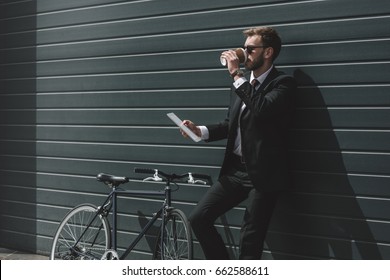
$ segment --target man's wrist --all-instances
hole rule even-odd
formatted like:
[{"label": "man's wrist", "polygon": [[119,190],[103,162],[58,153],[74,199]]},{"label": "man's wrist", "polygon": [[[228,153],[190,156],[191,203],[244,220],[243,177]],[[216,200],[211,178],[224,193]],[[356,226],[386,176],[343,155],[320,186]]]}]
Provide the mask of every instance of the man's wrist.
[{"label": "man's wrist", "polygon": [[247,81],[245,77],[241,77],[239,78],[236,80],[235,80],[233,84],[236,89],[237,89],[243,84]]},{"label": "man's wrist", "polygon": [[237,75],[237,77],[242,77],[244,74],[244,72],[240,69],[239,68],[235,70],[231,73],[230,72],[230,76],[234,79]]}]

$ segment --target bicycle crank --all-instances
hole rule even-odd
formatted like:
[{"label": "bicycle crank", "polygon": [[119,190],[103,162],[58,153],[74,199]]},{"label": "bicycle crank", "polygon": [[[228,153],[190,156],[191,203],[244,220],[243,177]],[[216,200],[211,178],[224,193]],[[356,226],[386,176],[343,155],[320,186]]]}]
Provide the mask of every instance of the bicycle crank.
[{"label": "bicycle crank", "polygon": [[101,259],[102,260],[119,260],[119,258],[118,254],[115,250],[109,249],[111,250],[107,250],[103,255]]}]

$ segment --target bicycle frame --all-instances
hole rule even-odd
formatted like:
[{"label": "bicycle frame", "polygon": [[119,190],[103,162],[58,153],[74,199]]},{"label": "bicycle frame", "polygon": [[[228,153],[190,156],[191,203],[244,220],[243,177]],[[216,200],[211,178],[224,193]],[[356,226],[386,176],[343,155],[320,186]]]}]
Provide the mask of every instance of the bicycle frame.
[{"label": "bicycle frame", "polygon": [[[99,215],[108,216],[111,210],[113,215],[112,221],[111,234],[111,249],[117,251],[117,197],[130,197],[136,195],[161,196],[165,198],[161,207],[153,216],[143,228],[136,238],[132,242],[125,251],[120,257],[121,260],[125,259],[128,255],[134,248],[141,239],[151,227],[155,223],[160,216],[161,218],[161,229],[163,229],[165,223],[165,219],[167,211],[171,208],[171,192],[170,181],[168,180],[165,187],[164,191],[132,190],[126,190],[118,189],[117,186],[112,186],[111,185],[112,189],[105,201],[99,209],[87,227],[87,230],[93,222]],[[161,237],[160,239],[162,247],[164,238],[164,231],[165,230],[161,230]],[[83,233],[73,247],[76,247],[78,243],[85,233]]]}]

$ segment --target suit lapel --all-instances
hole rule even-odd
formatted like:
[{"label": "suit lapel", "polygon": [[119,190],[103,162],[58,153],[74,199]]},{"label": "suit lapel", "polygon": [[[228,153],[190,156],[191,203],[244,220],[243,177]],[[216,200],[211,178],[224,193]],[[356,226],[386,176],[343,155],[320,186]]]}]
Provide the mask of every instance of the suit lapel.
[{"label": "suit lapel", "polygon": [[278,74],[278,73],[274,66],[272,69],[258,89],[257,89],[255,94],[258,94],[264,91],[271,81],[275,79],[276,78]]},{"label": "suit lapel", "polygon": [[[278,74],[278,73],[274,66],[266,78],[261,84],[257,90],[253,93],[253,96],[260,95],[264,95],[267,93],[266,89],[267,87],[270,83]],[[245,115],[246,117],[248,111],[248,107],[246,107],[242,113],[241,118],[245,118]],[[241,107],[242,106],[238,107],[241,108]]]},{"label": "suit lapel", "polygon": [[229,129],[230,133],[228,134],[233,135],[231,134],[235,135],[238,123],[238,119],[239,117],[242,104],[242,100],[237,96],[236,96],[233,107],[232,107],[230,119],[230,127]]},{"label": "suit lapel", "polygon": [[[236,127],[237,123],[238,123],[238,119],[242,105],[242,100],[235,94],[233,89],[233,95],[235,98],[235,100],[232,107],[230,117],[232,126]],[[262,94],[266,94],[265,90],[271,81],[277,77],[278,73],[274,66],[269,74],[268,74],[266,78],[260,86],[254,93],[254,95]],[[242,114],[242,116],[244,116],[249,108],[245,108]],[[249,76],[246,76],[247,80],[249,80]]]},{"label": "suit lapel", "polygon": [[232,110],[232,119],[236,119],[239,114],[241,106],[242,106],[242,100],[238,97],[236,95]]}]

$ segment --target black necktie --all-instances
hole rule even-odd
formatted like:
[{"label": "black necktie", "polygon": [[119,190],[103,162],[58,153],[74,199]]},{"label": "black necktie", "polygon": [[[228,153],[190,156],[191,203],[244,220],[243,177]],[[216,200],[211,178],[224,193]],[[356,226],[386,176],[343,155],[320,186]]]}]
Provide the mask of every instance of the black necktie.
[{"label": "black necktie", "polygon": [[253,79],[251,82],[251,83],[255,90],[256,90],[260,83],[257,79]]}]

